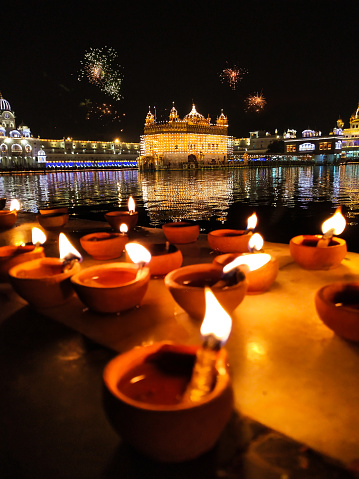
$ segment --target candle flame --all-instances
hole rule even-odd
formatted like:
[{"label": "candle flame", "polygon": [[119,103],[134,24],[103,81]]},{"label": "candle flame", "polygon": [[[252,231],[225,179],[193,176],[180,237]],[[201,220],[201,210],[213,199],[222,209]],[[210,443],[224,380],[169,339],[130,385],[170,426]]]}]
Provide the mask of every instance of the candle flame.
[{"label": "candle flame", "polygon": [[39,244],[43,244],[46,240],[47,239],[46,235],[40,228],[34,227],[32,229],[32,241],[33,245]]},{"label": "candle flame", "polygon": [[213,335],[223,344],[226,342],[230,334],[232,326],[232,321],[230,316],[223,308],[218,301],[215,296],[212,292],[209,287],[205,287],[206,312],[200,330],[203,337]]},{"label": "candle flame", "polygon": [[249,271],[253,271],[259,269],[270,261],[271,257],[269,254],[263,253],[259,253],[257,254],[247,254],[239,256],[234,260],[223,267],[223,273],[227,273],[236,267],[245,265],[248,266]]},{"label": "candle flame", "polygon": [[76,250],[67,238],[65,234],[61,233],[60,232],[59,239],[59,247],[60,259],[64,260],[67,257],[71,256],[76,257],[81,261],[82,257],[80,253]]},{"label": "candle flame", "polygon": [[342,233],[344,230],[346,225],[346,221],[344,217],[341,212],[341,208],[339,207],[336,211],[334,215],[327,220],[323,222],[322,226],[322,230],[323,234],[327,233],[328,231],[332,229],[334,234],[338,235]]},{"label": "candle flame", "polygon": [[130,196],[128,200],[128,209],[131,214],[131,212],[134,213],[135,211],[135,202],[132,196]]},{"label": "candle flame", "polygon": [[140,264],[142,263],[146,264],[150,262],[151,258],[151,253],[143,246],[137,243],[127,243],[125,247],[126,250],[132,262],[136,264]]},{"label": "candle flame", "polygon": [[262,249],[264,242],[263,238],[259,233],[255,233],[250,239],[248,243],[248,247],[250,251],[258,251]]},{"label": "candle flame", "polygon": [[122,223],[120,226],[120,232],[123,233],[127,233],[128,231],[128,227],[126,223]]},{"label": "candle flame", "polygon": [[13,199],[10,204],[10,211],[19,211],[20,209],[20,204],[18,200],[17,199]]},{"label": "candle flame", "polygon": [[247,220],[247,229],[255,229],[256,225],[257,225],[257,221],[258,221],[256,213],[253,213]]}]

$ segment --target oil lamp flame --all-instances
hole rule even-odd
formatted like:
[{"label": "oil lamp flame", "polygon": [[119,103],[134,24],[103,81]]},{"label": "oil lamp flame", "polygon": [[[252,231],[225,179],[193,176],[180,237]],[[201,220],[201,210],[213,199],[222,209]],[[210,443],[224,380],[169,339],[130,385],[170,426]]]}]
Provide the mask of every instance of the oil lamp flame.
[{"label": "oil lamp flame", "polygon": [[33,227],[32,230],[32,241],[33,245],[38,245],[43,244],[46,240],[47,238],[45,233],[40,229],[36,227]]},{"label": "oil lamp flame", "polygon": [[139,265],[144,265],[150,262],[151,258],[151,253],[143,246],[137,243],[127,243],[125,247],[126,250],[132,262]]},{"label": "oil lamp flame", "polygon": [[270,261],[271,257],[269,254],[263,253],[253,255],[251,254],[247,254],[237,257],[233,262],[229,263],[223,267],[223,273],[227,273],[237,267],[244,266],[248,267],[249,271],[253,271],[259,269]]},{"label": "oil lamp flame", "polygon": [[128,232],[128,227],[126,223],[122,223],[120,226],[120,231],[123,235],[124,234]]},{"label": "oil lamp flame", "polygon": [[230,334],[232,326],[232,321],[229,315],[220,304],[210,289],[206,286],[205,290],[206,310],[204,319],[200,329],[202,337],[214,336],[220,343],[222,345],[226,342]]},{"label": "oil lamp flame", "polygon": [[341,212],[341,208],[339,207],[336,211],[334,215],[327,220],[323,222],[322,227],[322,231],[324,235],[328,234],[333,229],[332,233],[337,235],[341,234],[344,230],[346,225],[346,221],[344,217]]},{"label": "oil lamp flame", "polygon": [[17,199],[13,199],[10,204],[10,211],[19,211],[20,209],[20,204],[18,200]]},{"label": "oil lamp flame", "polygon": [[258,251],[262,249],[263,247],[264,242],[263,238],[259,233],[255,233],[250,239],[248,243],[249,252],[250,251]]},{"label": "oil lamp flame", "polygon": [[130,214],[135,212],[135,202],[132,196],[130,196],[128,200],[128,209],[130,213]]},{"label": "oil lamp flame", "polygon": [[247,220],[247,230],[251,230],[255,229],[257,225],[257,221],[258,221],[256,213],[253,213]]},{"label": "oil lamp flame", "polygon": [[66,261],[74,259],[81,261],[82,257],[80,253],[76,250],[63,233],[60,233],[59,238],[59,247],[60,259]]}]

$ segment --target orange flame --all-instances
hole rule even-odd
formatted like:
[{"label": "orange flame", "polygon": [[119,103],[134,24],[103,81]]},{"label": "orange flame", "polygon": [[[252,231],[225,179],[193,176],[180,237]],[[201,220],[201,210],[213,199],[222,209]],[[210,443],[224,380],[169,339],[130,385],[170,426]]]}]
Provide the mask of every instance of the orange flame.
[{"label": "orange flame", "polygon": [[143,246],[137,243],[127,243],[125,247],[126,250],[132,262],[136,264],[146,264],[150,262],[151,258],[151,253]]},{"label": "orange flame", "polygon": [[135,211],[135,202],[132,196],[130,196],[128,200],[128,209],[130,213],[134,213]]},{"label": "orange flame", "polygon": [[247,229],[254,229],[256,228],[258,219],[256,213],[254,212],[247,220]]},{"label": "orange flame", "polygon": [[67,238],[65,234],[61,233],[60,232],[59,239],[59,247],[60,259],[64,260],[66,257],[72,255],[76,257],[80,260],[82,260],[82,257],[80,253],[76,250]]},{"label": "orange flame", "polygon": [[46,240],[47,239],[46,235],[40,228],[34,227],[32,229],[32,241],[33,245],[39,244],[43,244]]},{"label": "orange flame", "polygon": [[248,243],[248,247],[250,251],[258,251],[262,249],[263,247],[264,242],[263,238],[259,233],[255,233],[250,239]]},{"label": "orange flame", "polygon": [[120,226],[120,232],[125,234],[126,233],[128,232],[128,227],[126,223],[122,223]]},{"label": "orange flame", "polygon": [[10,204],[10,211],[19,211],[20,209],[20,204],[18,200],[17,199],[13,199]]},{"label": "orange flame", "polygon": [[343,232],[346,226],[346,221],[344,217],[341,212],[341,208],[339,207],[338,207],[334,215],[322,223],[322,231],[324,235],[330,231],[331,230],[333,230],[333,234],[339,235]]},{"label": "orange flame", "polygon": [[227,340],[230,334],[232,326],[232,321],[230,315],[225,311],[216,298],[208,286],[205,289],[206,309],[205,316],[200,329],[202,336],[206,336],[213,335],[224,344]]}]

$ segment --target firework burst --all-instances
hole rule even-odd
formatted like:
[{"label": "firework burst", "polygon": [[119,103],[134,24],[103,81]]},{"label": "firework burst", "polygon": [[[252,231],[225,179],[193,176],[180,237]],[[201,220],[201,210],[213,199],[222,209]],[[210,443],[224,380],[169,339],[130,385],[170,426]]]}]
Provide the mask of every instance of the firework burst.
[{"label": "firework burst", "polygon": [[117,61],[117,52],[112,48],[105,47],[100,49],[99,48],[91,49],[85,52],[84,58],[81,62],[82,67],[79,73],[78,78],[79,81],[86,79],[95,86],[99,87],[101,91],[116,100],[121,100],[121,94],[122,78]]},{"label": "firework burst", "polygon": [[265,98],[262,93],[255,93],[257,94],[249,95],[245,101],[247,111],[253,111],[257,113],[261,112],[264,108],[266,104],[267,103]]},{"label": "firework burst", "polygon": [[230,87],[234,90],[236,89],[238,82],[242,80],[244,76],[247,72],[247,70],[238,67],[234,65],[233,67],[228,67],[223,70],[220,74],[220,78],[223,83],[228,83]]},{"label": "firework burst", "polygon": [[82,107],[85,107],[87,111],[86,112],[86,120],[92,120],[100,122],[104,125],[118,121],[121,121],[121,116],[112,104],[104,103],[94,103],[87,99],[79,105]]}]

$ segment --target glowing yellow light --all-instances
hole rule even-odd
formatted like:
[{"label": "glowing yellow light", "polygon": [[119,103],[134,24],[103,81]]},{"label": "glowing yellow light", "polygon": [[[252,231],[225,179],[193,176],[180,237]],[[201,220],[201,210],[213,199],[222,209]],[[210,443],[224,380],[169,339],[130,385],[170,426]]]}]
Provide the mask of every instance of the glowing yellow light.
[{"label": "glowing yellow light", "polygon": [[202,336],[212,335],[222,342],[222,344],[226,342],[230,334],[232,326],[232,321],[229,315],[222,307],[210,289],[211,288],[206,287],[205,289],[206,309],[205,316],[200,329]]},{"label": "glowing yellow light", "polygon": [[323,222],[322,226],[322,230],[323,234],[327,233],[331,230],[333,230],[333,234],[339,235],[343,232],[346,226],[346,221],[344,217],[341,212],[341,208],[339,207],[336,211],[334,215],[327,220]]},{"label": "glowing yellow light", "polygon": [[18,200],[17,199],[13,199],[10,204],[10,211],[19,211],[20,209],[20,204]]},{"label": "glowing yellow light", "polygon": [[135,211],[135,202],[132,196],[130,196],[128,200],[128,209],[131,214],[131,212],[134,213]]},{"label": "glowing yellow light", "polygon": [[122,223],[120,226],[120,232],[123,233],[127,233],[128,231],[128,227],[126,223]]},{"label": "glowing yellow light", "polygon": [[257,225],[257,217],[256,213],[253,213],[247,220],[247,229],[255,229],[255,228]]},{"label": "glowing yellow light", "polygon": [[151,258],[151,253],[143,246],[137,243],[127,243],[125,247],[126,251],[130,258],[133,263],[139,264],[143,263],[146,264],[150,262]]},{"label": "glowing yellow light", "polygon": [[46,235],[40,228],[34,227],[32,229],[32,242],[34,245],[39,244],[43,244],[46,240],[47,239]]},{"label": "glowing yellow light", "polygon": [[250,251],[258,251],[262,249],[264,242],[263,238],[262,237],[259,233],[254,233],[256,234],[252,235],[248,243],[248,248],[249,246]]},{"label": "glowing yellow light", "polygon": [[82,259],[82,257],[80,253],[75,249],[68,239],[65,234],[61,233],[60,232],[59,239],[59,247],[60,259],[65,259],[65,257],[69,255],[73,255],[80,259]]}]

